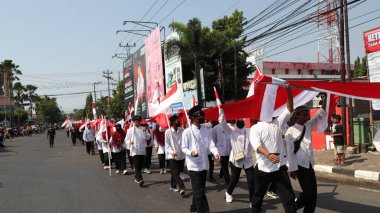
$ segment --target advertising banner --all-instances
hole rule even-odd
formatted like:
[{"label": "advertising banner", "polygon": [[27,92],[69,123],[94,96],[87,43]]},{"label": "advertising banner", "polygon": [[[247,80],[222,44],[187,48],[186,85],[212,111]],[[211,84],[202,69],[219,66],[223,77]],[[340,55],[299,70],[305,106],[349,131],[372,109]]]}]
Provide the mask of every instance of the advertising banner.
[{"label": "advertising banner", "polygon": [[[170,89],[176,81],[178,81],[178,85],[182,91],[182,65],[180,56],[177,54],[167,58],[165,56],[165,91],[171,90]],[[169,35],[166,39],[166,41],[173,39],[179,39],[179,37],[178,33],[174,32],[173,33]],[[172,105],[173,110],[174,114],[182,105],[181,101],[179,99],[179,102]]]},{"label": "advertising banner", "polygon": [[[378,28],[367,31],[363,33],[364,37],[365,49],[367,54],[368,68],[368,74],[370,82],[380,82],[380,27],[378,27]],[[380,110],[380,101],[372,101],[372,108],[375,110]]]},{"label": "advertising banner", "polygon": [[160,29],[158,26],[147,38],[145,41],[145,48],[146,70],[147,91],[148,107],[148,113],[150,117],[155,116],[155,110],[159,104],[160,97],[164,95],[163,68],[162,60],[162,56],[160,34]]},{"label": "advertising banner", "polygon": [[124,105],[125,113],[127,113],[128,106],[130,106],[134,101],[134,87],[133,68],[133,58],[131,57],[127,59],[126,60],[124,64],[123,76],[125,87],[125,101]]},{"label": "advertising banner", "polygon": [[148,115],[147,99],[146,88],[146,75],[145,71],[146,67],[145,62],[145,51],[144,46],[137,50],[136,52],[133,56],[133,64],[134,70],[133,68],[134,88],[134,104],[135,114],[139,115],[143,117],[147,117]]}]

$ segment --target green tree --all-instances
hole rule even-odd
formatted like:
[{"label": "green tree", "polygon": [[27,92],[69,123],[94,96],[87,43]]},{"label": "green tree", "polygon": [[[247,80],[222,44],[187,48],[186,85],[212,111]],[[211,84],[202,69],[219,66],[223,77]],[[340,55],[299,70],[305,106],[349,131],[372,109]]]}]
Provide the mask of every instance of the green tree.
[{"label": "green tree", "polygon": [[107,113],[108,106],[107,108],[108,102],[106,97],[102,97],[96,101],[96,105],[97,115],[99,116],[108,114]]},{"label": "green tree", "polygon": [[125,100],[124,96],[125,90],[125,85],[123,81],[119,82],[115,90],[113,90],[112,98],[110,100],[110,106],[109,111],[110,111],[109,115],[114,118],[118,119],[119,118],[124,118],[124,108],[125,110],[124,104],[124,100]]},{"label": "green tree", "polygon": [[[207,85],[205,86],[206,90],[206,100],[215,100],[212,87],[217,85],[222,96],[222,99],[226,99],[228,100],[246,98],[246,92],[243,87],[248,86],[247,77],[253,70],[252,65],[246,61],[248,54],[244,51],[245,37],[241,38],[244,31],[243,26],[245,19],[243,13],[236,10],[231,16],[225,16],[220,19],[214,21],[212,25],[211,37],[212,43],[212,51],[209,57],[208,63],[205,64],[205,81]],[[237,85],[236,98],[235,95],[235,61],[236,63],[236,81]],[[217,73],[213,72],[218,69]],[[216,61],[218,63],[212,63]]]},{"label": "green tree", "polygon": [[[13,97],[13,83],[15,80],[19,80],[18,75],[22,75],[22,73],[19,69],[19,65],[15,65],[12,60],[4,60],[4,61],[0,63],[0,75],[3,75],[4,77],[4,90],[5,96],[10,97],[10,101],[9,105],[12,106],[11,101],[12,103]],[[13,126],[13,107],[11,107],[10,115],[11,119],[11,126]]]},{"label": "green tree", "polygon": [[47,96],[45,96],[41,98],[40,97],[38,101],[37,99],[36,106],[36,112],[39,122],[44,123],[56,123],[62,121],[61,111],[59,109],[58,105],[56,101],[56,98],[51,98]]},{"label": "green tree", "polygon": [[0,121],[4,121],[6,113],[1,109],[0,110]]},{"label": "green tree", "polygon": [[361,66],[362,66],[361,64],[360,57],[358,57],[355,59],[354,66],[354,72],[353,77],[356,78],[360,76],[361,70]]},{"label": "green tree", "polygon": [[367,76],[367,58],[365,55],[362,59],[361,67],[359,75],[361,77]]},{"label": "green tree", "polygon": [[92,117],[92,106],[93,98],[91,92],[86,98],[85,106],[84,108],[82,120],[84,118],[87,118],[87,116]]},{"label": "green tree", "polygon": [[[170,28],[178,33],[180,37],[179,40],[169,40],[165,45],[165,55],[168,57],[178,53],[185,62],[185,63],[190,61],[194,64],[194,68],[195,78],[197,82],[198,88],[200,88],[200,73],[201,65],[204,60],[208,54],[211,46],[210,41],[209,35],[210,31],[208,27],[203,27],[201,22],[198,18],[194,18],[188,21],[187,25],[178,22],[174,22],[169,25]],[[199,89],[197,90],[198,100],[198,104],[203,105],[201,98],[201,90]],[[186,75],[185,71],[183,74]]]},{"label": "green tree", "polygon": [[37,89],[37,87],[33,85],[28,84],[28,85],[25,86],[27,101],[28,99],[29,103],[30,116],[32,120],[32,113],[34,108],[33,104],[34,102],[38,97],[38,96],[35,92]]},{"label": "green tree", "polygon": [[28,118],[28,112],[23,108],[17,108],[14,112],[15,117],[17,117],[17,121],[18,125],[19,126],[26,122]]}]

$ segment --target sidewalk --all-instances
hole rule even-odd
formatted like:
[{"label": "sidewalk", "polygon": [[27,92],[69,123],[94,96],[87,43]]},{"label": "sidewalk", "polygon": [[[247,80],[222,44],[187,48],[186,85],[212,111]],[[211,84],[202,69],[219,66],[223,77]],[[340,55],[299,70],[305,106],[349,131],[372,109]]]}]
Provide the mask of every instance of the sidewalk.
[{"label": "sidewalk", "polygon": [[315,170],[321,174],[326,173],[338,174],[350,177],[358,180],[362,179],[373,181],[377,181],[380,185],[380,152],[372,152],[356,154],[346,154],[346,160],[347,166],[334,165],[333,159],[334,159],[334,151],[314,151],[315,159]]}]

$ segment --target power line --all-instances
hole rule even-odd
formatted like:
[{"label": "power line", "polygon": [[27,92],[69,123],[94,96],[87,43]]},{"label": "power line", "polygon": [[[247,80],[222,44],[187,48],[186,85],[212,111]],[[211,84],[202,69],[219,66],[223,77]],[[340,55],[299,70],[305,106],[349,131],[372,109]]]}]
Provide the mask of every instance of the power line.
[{"label": "power line", "polygon": [[[54,94],[47,95],[45,94],[44,96],[54,97],[55,96],[62,96],[75,95],[84,94],[94,92],[92,91],[87,91],[83,92],[80,92],[70,93]],[[105,92],[109,90],[107,90],[99,90],[96,92]]]}]

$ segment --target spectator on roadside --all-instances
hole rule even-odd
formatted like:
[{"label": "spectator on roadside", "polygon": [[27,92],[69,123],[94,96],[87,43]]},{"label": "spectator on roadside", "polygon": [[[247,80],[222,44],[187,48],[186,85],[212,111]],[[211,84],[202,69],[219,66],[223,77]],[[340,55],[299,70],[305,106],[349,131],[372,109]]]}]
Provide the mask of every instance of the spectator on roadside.
[{"label": "spectator on roadside", "polygon": [[337,162],[336,163],[343,166],[347,165],[345,161],[345,146],[344,148],[345,143],[343,135],[343,127],[340,123],[341,119],[341,116],[339,115],[334,115],[333,119],[332,120],[335,125],[330,135],[333,137],[334,141],[334,147],[336,147],[337,158]]}]

